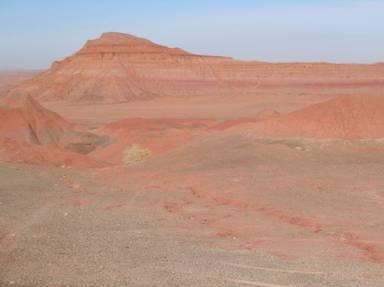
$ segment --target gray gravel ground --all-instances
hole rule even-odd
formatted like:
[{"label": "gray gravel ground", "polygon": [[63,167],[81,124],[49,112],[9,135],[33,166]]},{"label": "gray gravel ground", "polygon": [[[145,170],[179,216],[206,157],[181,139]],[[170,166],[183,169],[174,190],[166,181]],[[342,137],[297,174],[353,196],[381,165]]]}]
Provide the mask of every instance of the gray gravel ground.
[{"label": "gray gravel ground", "polygon": [[[49,168],[4,164],[0,165],[0,286],[35,287],[74,287],[87,286],[91,287],[156,286],[246,286],[273,287],[289,286],[312,287],[383,287],[384,282],[381,275],[384,270],[382,265],[370,263],[346,263],[341,265],[336,262],[319,262],[315,259],[286,261],[260,252],[239,250],[227,250],[211,247],[220,241],[206,233],[196,234],[186,228],[176,227],[187,224],[180,218],[166,212],[163,208],[142,204],[146,198],[137,197],[128,208],[114,208],[116,203],[129,200],[136,192],[112,190],[97,183],[92,172],[60,168]],[[360,275],[366,272],[377,276],[373,279],[362,280]],[[87,184],[87,190],[92,192],[84,194],[78,188]]]}]

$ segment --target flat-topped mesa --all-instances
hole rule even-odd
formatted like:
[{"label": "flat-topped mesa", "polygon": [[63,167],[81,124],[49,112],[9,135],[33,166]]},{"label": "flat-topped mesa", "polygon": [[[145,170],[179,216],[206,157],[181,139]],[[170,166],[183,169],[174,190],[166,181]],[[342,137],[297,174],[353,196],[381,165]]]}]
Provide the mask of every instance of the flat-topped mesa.
[{"label": "flat-topped mesa", "polygon": [[161,54],[183,56],[194,55],[178,48],[171,48],[164,46],[156,44],[146,39],[127,34],[121,33],[111,32],[107,32],[109,33],[104,33],[97,39],[87,41],[84,47],[75,54],[78,55],[105,54]]},{"label": "flat-topped mesa", "polygon": [[180,97],[254,95],[262,88],[284,87],[292,85],[301,87],[310,84],[322,84],[318,87],[328,87],[333,84],[356,85],[356,80],[365,85],[370,84],[383,85],[383,79],[384,68],[379,65],[335,65],[303,64],[272,64],[257,62],[244,62],[222,57],[198,55],[176,48],[169,48],[132,35],[120,33],[104,33],[97,39],[88,41],[80,51],[65,59],[54,63],[50,69],[26,81],[0,92],[0,96],[9,97],[24,95],[30,95],[41,102],[56,101],[87,104],[104,103],[118,103],[152,99],[162,97]]},{"label": "flat-topped mesa", "polygon": [[223,95],[233,92],[217,73],[218,64],[234,62],[225,58],[196,55],[177,48],[169,48],[132,35],[120,33],[104,33],[97,39],[88,41],[80,51],[61,61],[54,62],[50,69],[31,79],[6,91],[5,95],[10,97],[22,95],[30,95],[34,98],[44,102],[49,101],[62,101],[74,103],[117,103],[149,99],[166,96],[189,96],[218,94]]}]

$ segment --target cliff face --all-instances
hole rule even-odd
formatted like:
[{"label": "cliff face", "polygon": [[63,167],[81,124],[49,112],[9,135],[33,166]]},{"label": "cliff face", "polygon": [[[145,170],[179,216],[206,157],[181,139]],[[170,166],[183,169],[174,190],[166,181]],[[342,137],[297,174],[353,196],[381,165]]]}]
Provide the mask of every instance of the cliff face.
[{"label": "cliff face", "polygon": [[126,102],[168,96],[203,96],[252,95],[261,88],[271,86],[302,85],[335,85],[378,84],[383,85],[384,65],[343,65],[321,64],[274,64],[258,62],[249,62],[237,61],[230,58],[206,56],[192,54],[180,49],[162,46],[142,38],[120,33],[105,33],[98,39],[88,41],[83,48],[73,55],[61,61],[55,62],[49,70],[35,77],[12,88],[4,93],[9,96],[30,95],[41,101],[62,101],[74,103],[113,103]]},{"label": "cliff face", "polygon": [[24,84],[9,91],[7,95],[29,94],[41,101],[66,101],[78,103],[114,103],[148,99],[154,97],[172,95],[189,95],[208,94],[214,91],[225,92],[221,84],[216,78],[210,64],[229,60],[224,58],[212,57],[207,57],[190,54],[180,49],[169,48],[155,44],[147,40],[125,34],[115,33],[105,33],[98,39],[88,41],[84,47],[72,56],[53,64],[50,69]]}]

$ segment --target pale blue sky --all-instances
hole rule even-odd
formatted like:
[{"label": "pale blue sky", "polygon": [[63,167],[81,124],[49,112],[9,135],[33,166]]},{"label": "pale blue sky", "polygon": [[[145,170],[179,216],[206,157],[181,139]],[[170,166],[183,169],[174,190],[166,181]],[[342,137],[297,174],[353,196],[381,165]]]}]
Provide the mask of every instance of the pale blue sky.
[{"label": "pale blue sky", "polygon": [[79,49],[87,39],[98,37],[102,32],[117,31],[138,35],[168,46],[179,47],[195,53],[232,56],[239,59],[246,59],[289,62],[294,61],[322,61],[367,63],[384,61],[384,0],[338,0],[331,1],[301,0],[253,0],[197,0],[193,1],[173,0],[145,1],[97,0],[0,0],[0,69],[31,68],[47,68],[52,61],[66,57]]}]

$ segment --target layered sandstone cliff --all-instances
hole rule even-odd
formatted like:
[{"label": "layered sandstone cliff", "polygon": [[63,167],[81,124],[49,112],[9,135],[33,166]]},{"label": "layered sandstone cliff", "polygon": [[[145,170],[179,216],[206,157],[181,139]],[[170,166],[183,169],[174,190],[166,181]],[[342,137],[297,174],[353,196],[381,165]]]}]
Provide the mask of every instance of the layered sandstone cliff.
[{"label": "layered sandstone cliff", "polygon": [[271,87],[306,87],[316,86],[318,89],[336,87],[384,86],[384,65],[362,65],[306,64],[293,63],[289,64],[275,64],[260,62],[237,61],[230,58],[206,56],[192,54],[180,49],[161,46],[145,39],[122,33],[104,33],[100,38],[88,41],[82,49],[73,55],[61,61],[55,62],[50,69],[28,81],[20,84],[2,93],[12,97],[23,95],[30,95],[40,101],[61,101],[75,103],[116,103],[170,96],[202,96],[253,95],[261,90]]}]

